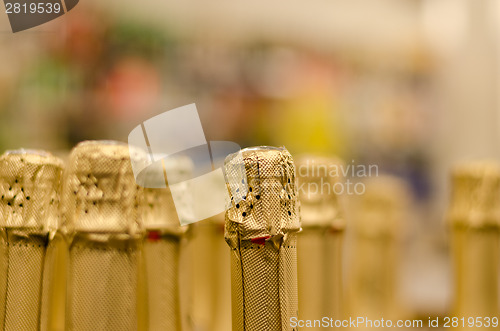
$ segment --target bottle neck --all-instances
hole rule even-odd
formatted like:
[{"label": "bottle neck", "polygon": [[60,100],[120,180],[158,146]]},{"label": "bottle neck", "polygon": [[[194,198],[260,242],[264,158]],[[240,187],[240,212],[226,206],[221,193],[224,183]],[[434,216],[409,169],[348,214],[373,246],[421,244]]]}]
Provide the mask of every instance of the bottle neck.
[{"label": "bottle neck", "polygon": [[496,316],[498,312],[498,264],[500,256],[499,251],[499,234],[497,229],[493,228],[476,229],[456,228],[452,234],[452,246],[454,262],[455,286],[455,303],[453,313],[458,316]]}]

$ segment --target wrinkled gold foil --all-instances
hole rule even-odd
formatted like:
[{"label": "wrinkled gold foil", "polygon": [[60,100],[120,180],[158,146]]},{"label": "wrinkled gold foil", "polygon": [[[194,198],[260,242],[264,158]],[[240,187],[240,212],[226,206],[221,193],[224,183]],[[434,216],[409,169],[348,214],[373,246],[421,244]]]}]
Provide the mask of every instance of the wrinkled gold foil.
[{"label": "wrinkled gold foil", "polygon": [[335,171],[343,165],[342,161],[338,159],[314,156],[302,156],[297,159],[296,163],[301,211],[302,231],[298,237],[298,277],[299,299],[299,314],[301,319],[308,320],[319,320],[324,316],[340,319],[343,313],[342,290],[342,247],[345,222],[340,201],[342,189],[338,184],[342,184],[341,172]]},{"label": "wrinkled gold foil", "polygon": [[457,316],[466,318],[479,316],[488,317],[498,316],[498,264],[499,260],[500,190],[500,166],[495,162],[485,162],[466,163],[455,168],[452,177],[452,188],[450,204],[447,220],[451,228],[452,250],[452,255],[454,263],[455,287],[455,295],[452,313]]},{"label": "wrinkled gold foil", "polygon": [[[298,316],[297,279],[297,233],[300,229],[299,207],[295,174],[295,168],[292,157],[285,148],[259,147],[243,149],[239,155],[230,155],[225,161],[225,170],[229,190],[233,199],[226,213],[225,238],[231,249],[232,289],[232,318],[233,330],[292,330],[289,318]],[[236,187],[240,182],[248,185],[249,190],[240,202]],[[240,166],[244,167],[244,174],[240,172]]]},{"label": "wrinkled gold foil", "polygon": [[62,161],[46,152],[18,150],[7,152],[0,157],[0,310],[0,329],[5,330],[39,330],[41,307],[42,276],[46,251],[50,236],[54,231],[57,224],[59,198],[58,194],[62,169]]}]

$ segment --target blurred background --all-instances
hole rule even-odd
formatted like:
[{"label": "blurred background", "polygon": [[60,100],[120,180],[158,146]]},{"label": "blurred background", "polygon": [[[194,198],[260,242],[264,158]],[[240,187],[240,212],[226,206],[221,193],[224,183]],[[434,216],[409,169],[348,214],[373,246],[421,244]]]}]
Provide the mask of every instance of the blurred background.
[{"label": "blurred background", "polygon": [[225,0],[205,1],[193,0],[181,1],[82,0],[76,8],[59,19],[36,28],[15,34],[10,31],[6,14],[0,16],[0,149],[41,148],[62,154],[83,139],[113,139],[126,141],[129,132],[144,120],[178,106],[196,102],[208,140],[232,140],[243,146],[264,145],[285,145],[293,155],[308,152],[336,154],[349,163],[378,165],[380,172],[396,175],[408,183],[413,192],[414,204],[405,232],[401,288],[406,306],[423,316],[447,313],[452,297],[452,279],[444,215],[448,200],[449,168],[458,161],[480,158],[499,158],[497,143],[500,138],[500,104],[498,79],[500,75],[500,2],[493,0],[385,0],[371,1],[349,0],[293,0],[280,4],[260,0],[242,3]]}]

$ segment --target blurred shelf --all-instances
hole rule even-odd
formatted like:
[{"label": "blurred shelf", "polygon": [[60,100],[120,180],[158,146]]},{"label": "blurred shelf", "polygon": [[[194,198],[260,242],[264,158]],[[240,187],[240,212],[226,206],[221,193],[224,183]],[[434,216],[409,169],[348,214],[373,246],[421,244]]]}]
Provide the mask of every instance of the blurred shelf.
[{"label": "blurred shelf", "polygon": [[405,61],[421,53],[422,49],[418,2],[406,0],[388,0],[372,1],[348,0],[291,0],[284,3],[274,3],[264,0],[256,0],[249,2],[226,0],[205,1],[195,0],[180,1],[170,0],[151,0],[147,2],[127,0],[96,1],[96,4],[113,13],[124,14],[130,18],[143,20],[167,29],[179,37],[200,41],[245,44],[253,42],[265,42],[289,45],[325,52],[342,53],[375,63],[389,63]]}]

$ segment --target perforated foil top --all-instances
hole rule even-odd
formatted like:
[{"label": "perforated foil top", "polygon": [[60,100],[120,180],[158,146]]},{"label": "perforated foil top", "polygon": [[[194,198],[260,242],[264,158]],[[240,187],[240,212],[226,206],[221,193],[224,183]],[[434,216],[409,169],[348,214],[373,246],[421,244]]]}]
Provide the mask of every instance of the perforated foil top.
[{"label": "perforated foil top", "polygon": [[[191,175],[192,163],[189,158],[167,158],[161,161],[165,171],[160,172],[156,171],[146,171],[144,180],[149,188],[143,189],[143,196],[141,209],[144,228],[154,230],[161,230],[173,234],[181,234],[187,231],[187,227],[181,227],[179,218],[186,216],[178,213],[165,175],[168,173],[168,178],[173,182],[178,183],[183,182],[189,179]],[[190,203],[190,199],[187,190],[182,202],[186,205]],[[183,207],[183,211],[187,209]]]},{"label": "perforated foil top", "polygon": [[131,147],[129,152],[129,146],[123,143],[108,141],[87,141],[78,144],[71,152],[65,173],[62,194],[62,208],[64,215],[64,228],[68,231],[134,233],[141,229],[138,207],[140,203],[141,191],[135,181],[131,165],[131,158],[135,158],[137,162],[145,161],[147,156],[144,151]]},{"label": "perforated foil top", "polygon": [[[239,153],[228,156],[225,163],[225,174],[231,194],[231,204],[226,214],[226,219],[237,224],[240,240],[268,237],[282,237],[289,232],[300,231],[299,204],[297,198],[297,190],[294,163],[291,154],[284,148],[264,147],[246,148]],[[231,241],[235,239],[226,226],[226,240]],[[246,192],[239,198],[239,193],[246,188]]]},{"label": "perforated foil top", "polygon": [[301,219],[303,227],[328,226],[340,230],[345,228],[345,220],[342,214],[340,201],[343,190],[341,166],[342,168],[343,162],[339,159],[326,157],[312,156],[308,156],[304,155],[296,159],[299,197],[301,205]]},{"label": "perforated foil top", "polygon": [[232,322],[234,330],[292,330],[289,319],[297,316],[298,308],[297,279],[297,234],[300,229],[299,206],[297,195],[295,168],[292,157],[285,148],[259,147],[245,149],[226,158],[224,169],[232,203],[226,213],[225,238],[231,249]]},{"label": "perforated foil top", "polygon": [[408,211],[411,199],[411,193],[409,188],[403,180],[393,176],[383,175],[385,176],[372,177],[362,183],[365,185],[365,192],[355,197],[355,205],[351,207],[355,220],[355,228],[358,234],[369,237],[388,236],[397,236],[401,227],[401,223]]},{"label": "perforated foil top", "polygon": [[450,205],[447,217],[449,222],[453,225],[472,227],[498,227],[500,223],[500,167],[496,162],[490,161],[483,161],[464,164],[456,167],[452,173],[452,187]]},{"label": "perforated foil top", "polygon": [[34,229],[42,231],[54,230],[57,225],[57,221],[59,202],[59,196],[58,192],[63,165],[62,161],[48,153],[42,151],[17,150],[4,153],[0,158],[0,227],[10,227]]}]

